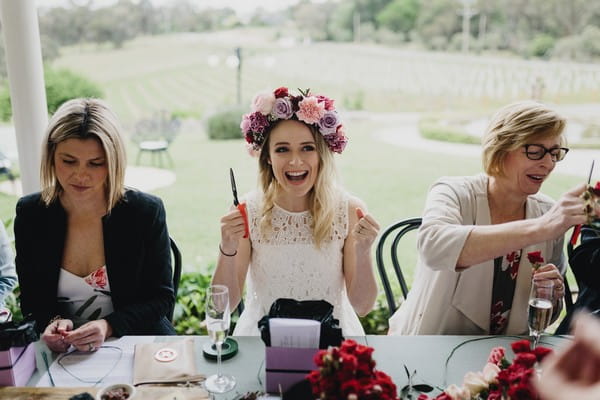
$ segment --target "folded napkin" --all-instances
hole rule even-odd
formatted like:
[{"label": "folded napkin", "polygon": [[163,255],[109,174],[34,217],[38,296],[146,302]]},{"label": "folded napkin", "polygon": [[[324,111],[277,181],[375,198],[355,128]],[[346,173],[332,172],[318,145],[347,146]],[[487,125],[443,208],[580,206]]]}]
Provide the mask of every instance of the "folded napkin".
[{"label": "folded napkin", "polygon": [[134,386],[142,385],[163,384],[171,384],[191,382],[198,382],[204,380],[205,376],[197,372],[195,360],[195,351],[193,338],[185,338],[185,339],[169,342],[135,344],[134,357],[133,380]]}]

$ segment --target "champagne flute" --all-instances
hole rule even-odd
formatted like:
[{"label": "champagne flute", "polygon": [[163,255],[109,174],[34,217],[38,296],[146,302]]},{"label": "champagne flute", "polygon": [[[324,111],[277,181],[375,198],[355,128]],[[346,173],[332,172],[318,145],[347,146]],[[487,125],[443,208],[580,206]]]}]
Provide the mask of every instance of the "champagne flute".
[{"label": "champagne flute", "polygon": [[212,285],[207,288],[206,307],[206,321],[209,337],[216,347],[217,353],[217,374],[207,377],[205,384],[206,389],[210,392],[217,393],[224,393],[231,390],[235,387],[236,381],[233,376],[222,374],[221,367],[221,360],[222,346],[225,341],[230,325],[230,314],[229,295],[228,288],[223,285]]},{"label": "champagne flute", "polygon": [[534,338],[533,348],[537,347],[538,342],[541,335],[550,323],[553,311],[554,298],[553,294],[554,290],[554,284],[552,280],[533,280],[529,297],[528,316],[528,323],[530,335]]}]

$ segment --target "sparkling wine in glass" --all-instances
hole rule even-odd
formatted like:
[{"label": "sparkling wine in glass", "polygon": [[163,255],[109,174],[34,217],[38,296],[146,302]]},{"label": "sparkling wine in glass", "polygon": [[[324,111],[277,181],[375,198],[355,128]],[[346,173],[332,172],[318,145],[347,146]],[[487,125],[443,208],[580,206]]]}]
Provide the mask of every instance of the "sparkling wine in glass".
[{"label": "sparkling wine in glass", "polygon": [[553,298],[554,285],[552,280],[533,280],[532,283],[529,299],[528,314],[528,323],[530,334],[534,339],[533,348],[537,347],[538,342],[541,335],[550,323],[553,311],[554,297]]},{"label": "sparkling wine in glass", "polygon": [[230,312],[228,288],[223,285],[212,285],[207,288],[206,307],[206,321],[208,333],[217,350],[217,374],[207,377],[205,384],[206,389],[210,392],[217,393],[224,393],[231,390],[235,387],[236,382],[233,376],[223,374],[221,370],[221,360],[222,346],[226,339],[230,324]]}]

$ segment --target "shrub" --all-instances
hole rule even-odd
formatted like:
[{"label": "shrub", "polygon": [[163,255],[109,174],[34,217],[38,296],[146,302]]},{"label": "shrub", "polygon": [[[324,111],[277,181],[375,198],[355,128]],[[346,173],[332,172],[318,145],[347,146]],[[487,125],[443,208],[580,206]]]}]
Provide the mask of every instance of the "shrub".
[{"label": "shrub", "polygon": [[528,54],[532,56],[546,58],[550,55],[553,48],[555,44],[555,39],[551,36],[547,34],[539,34],[530,42]]},{"label": "shrub", "polygon": [[481,139],[468,133],[456,126],[451,125],[450,123],[439,120],[427,119],[419,121],[419,130],[422,137],[429,139],[450,142],[473,144],[480,144]]},{"label": "shrub", "polygon": [[59,69],[45,68],[45,81],[48,111],[52,115],[64,102],[75,98],[84,97],[103,98],[103,91],[94,83],[86,78],[67,69]]},{"label": "shrub", "polygon": [[[66,69],[54,70],[56,69],[46,68],[44,73],[48,113],[53,114],[61,104],[70,99],[81,97],[86,97],[103,98],[103,93],[99,87],[94,83],[86,78]],[[12,116],[12,112],[9,89],[5,84],[0,90],[0,119],[3,121],[9,121]]]},{"label": "shrub", "polygon": [[215,140],[243,139],[243,138],[240,128],[240,124],[244,111],[241,107],[233,107],[215,113],[207,119],[207,129],[209,138]]}]

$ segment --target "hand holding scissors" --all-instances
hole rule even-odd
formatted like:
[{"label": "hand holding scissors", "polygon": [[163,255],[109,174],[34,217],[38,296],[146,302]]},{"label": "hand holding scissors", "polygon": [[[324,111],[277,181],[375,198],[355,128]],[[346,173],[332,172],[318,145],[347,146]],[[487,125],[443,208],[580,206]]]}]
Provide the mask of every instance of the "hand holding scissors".
[{"label": "hand holding scissors", "polygon": [[237,208],[241,214],[244,220],[244,226],[245,230],[243,238],[248,238],[249,234],[249,229],[246,205],[245,203],[239,203],[237,195],[237,189],[235,181],[234,173],[232,168],[230,168],[230,176],[231,184],[233,195],[233,203]]}]

